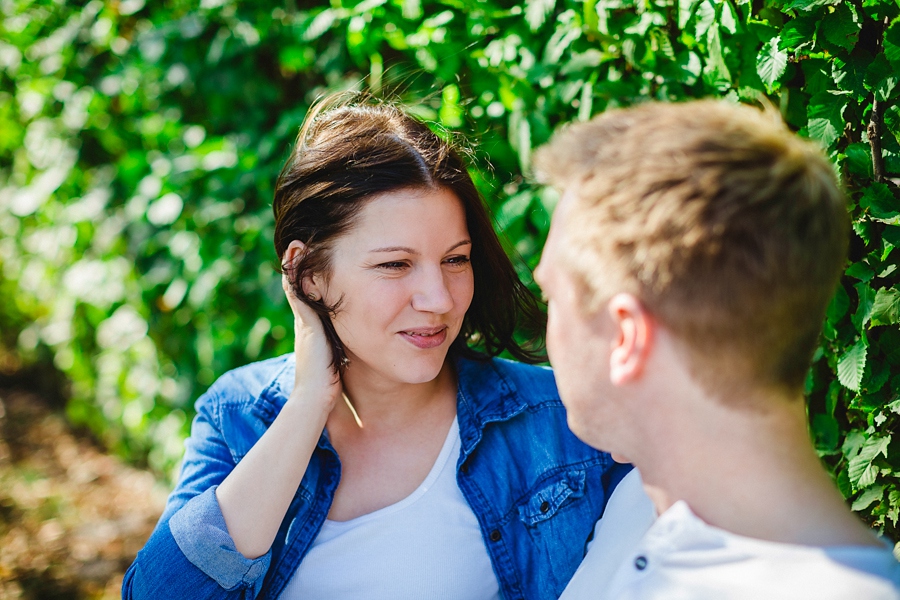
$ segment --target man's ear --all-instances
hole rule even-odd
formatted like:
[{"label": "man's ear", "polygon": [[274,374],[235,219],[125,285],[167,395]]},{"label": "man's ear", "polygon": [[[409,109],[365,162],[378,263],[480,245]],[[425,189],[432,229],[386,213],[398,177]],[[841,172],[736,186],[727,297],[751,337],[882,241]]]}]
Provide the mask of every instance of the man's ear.
[{"label": "man's ear", "polygon": [[627,293],[619,293],[609,300],[607,308],[614,327],[614,335],[610,355],[610,381],[615,385],[623,385],[634,382],[641,377],[648,361],[656,331],[656,322],[637,297]]},{"label": "man's ear", "polygon": [[[307,253],[308,247],[302,242],[298,240],[291,241],[282,258],[282,270],[290,274],[303,256]],[[303,292],[310,300],[315,301],[321,300],[323,296],[322,292],[315,280],[315,278],[306,276],[302,279],[301,286]]]}]

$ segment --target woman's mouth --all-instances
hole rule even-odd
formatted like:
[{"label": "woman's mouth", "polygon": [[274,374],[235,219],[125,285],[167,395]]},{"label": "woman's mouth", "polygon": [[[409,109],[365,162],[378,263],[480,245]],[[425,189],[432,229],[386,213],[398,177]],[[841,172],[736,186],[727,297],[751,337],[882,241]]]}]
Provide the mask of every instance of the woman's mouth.
[{"label": "woman's mouth", "polygon": [[428,349],[437,347],[444,343],[447,337],[447,326],[441,326],[440,327],[422,328],[417,328],[398,332],[408,342],[421,349]]}]

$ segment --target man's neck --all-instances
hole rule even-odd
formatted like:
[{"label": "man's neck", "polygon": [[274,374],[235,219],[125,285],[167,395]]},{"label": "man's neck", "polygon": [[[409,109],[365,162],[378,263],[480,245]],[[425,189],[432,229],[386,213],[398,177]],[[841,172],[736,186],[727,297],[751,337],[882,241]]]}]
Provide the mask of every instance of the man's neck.
[{"label": "man's neck", "polygon": [[809,440],[802,401],[775,402],[764,412],[730,407],[704,399],[688,407],[687,413],[665,421],[659,419],[659,432],[649,423],[646,440],[657,440],[631,457],[641,473],[648,494],[661,514],[677,501],[684,500],[694,513],[708,524],[744,536],[778,542],[820,546],[878,545],[877,539],[850,511],[819,460]]}]

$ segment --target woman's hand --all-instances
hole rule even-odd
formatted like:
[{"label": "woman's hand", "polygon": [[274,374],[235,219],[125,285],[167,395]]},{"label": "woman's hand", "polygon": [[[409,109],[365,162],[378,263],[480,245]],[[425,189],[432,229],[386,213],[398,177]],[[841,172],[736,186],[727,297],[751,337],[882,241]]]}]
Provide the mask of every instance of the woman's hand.
[{"label": "woman's hand", "polygon": [[294,316],[295,384],[290,397],[292,401],[321,406],[328,414],[342,394],[340,377],[332,366],[332,352],[325,335],[321,321],[316,312],[297,297],[287,275],[282,274],[282,286]]}]

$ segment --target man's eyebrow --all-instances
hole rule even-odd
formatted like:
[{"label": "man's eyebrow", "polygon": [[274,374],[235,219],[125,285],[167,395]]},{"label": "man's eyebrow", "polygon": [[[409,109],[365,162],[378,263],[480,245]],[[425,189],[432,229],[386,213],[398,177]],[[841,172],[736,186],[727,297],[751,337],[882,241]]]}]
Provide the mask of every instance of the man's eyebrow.
[{"label": "man's eyebrow", "polygon": [[[405,252],[411,254],[416,255],[420,254],[417,251],[409,247],[397,246],[391,246],[389,247],[378,248],[368,251],[371,253]],[[472,241],[465,239],[454,244],[446,251],[449,252],[463,245],[471,245]]]}]

